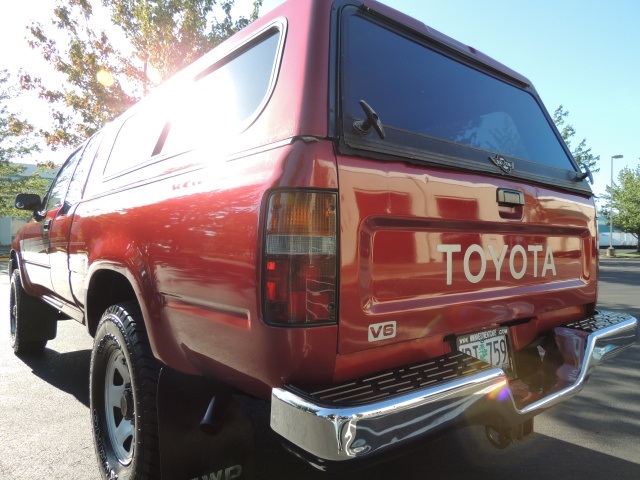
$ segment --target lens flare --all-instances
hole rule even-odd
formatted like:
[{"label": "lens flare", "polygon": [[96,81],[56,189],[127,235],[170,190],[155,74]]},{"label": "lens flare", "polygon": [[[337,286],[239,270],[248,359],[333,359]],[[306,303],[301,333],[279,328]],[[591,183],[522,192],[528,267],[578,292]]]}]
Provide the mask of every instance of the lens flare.
[{"label": "lens flare", "polygon": [[97,81],[102,85],[108,88],[109,87],[113,86],[115,82],[113,75],[109,72],[103,69],[102,69],[97,72],[96,77]]},{"label": "lens flare", "polygon": [[500,402],[507,401],[510,395],[509,389],[506,385],[505,387],[496,390],[492,390],[488,395],[489,398],[493,400],[497,400]]}]

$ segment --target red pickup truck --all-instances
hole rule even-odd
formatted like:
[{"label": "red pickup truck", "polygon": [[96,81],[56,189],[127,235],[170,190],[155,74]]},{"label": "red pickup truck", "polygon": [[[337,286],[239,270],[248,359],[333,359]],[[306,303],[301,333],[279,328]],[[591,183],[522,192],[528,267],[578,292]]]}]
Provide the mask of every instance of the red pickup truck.
[{"label": "red pickup truck", "polygon": [[[86,141],[67,159],[45,198],[19,195],[16,206],[34,211],[34,219],[18,233],[11,250],[11,333],[16,354],[39,352],[56,333],[56,321],[68,317],[82,323],[95,340],[91,361],[90,398],[97,459],[104,478],[151,478],[159,476],[164,440],[162,404],[173,392],[162,387],[165,371],[187,383],[196,378],[217,385],[201,407],[190,406],[214,437],[231,403],[229,394],[244,393],[270,402],[271,427],[299,457],[322,469],[385,455],[400,447],[467,423],[485,425],[490,442],[501,448],[532,433],[534,416],[579,392],[596,365],[637,342],[637,320],[629,315],[597,310],[598,247],[594,200],[587,177],[576,164],[529,80],[483,54],[373,0],[288,1],[210,52]],[[233,465],[214,478],[238,478],[244,465]]]}]

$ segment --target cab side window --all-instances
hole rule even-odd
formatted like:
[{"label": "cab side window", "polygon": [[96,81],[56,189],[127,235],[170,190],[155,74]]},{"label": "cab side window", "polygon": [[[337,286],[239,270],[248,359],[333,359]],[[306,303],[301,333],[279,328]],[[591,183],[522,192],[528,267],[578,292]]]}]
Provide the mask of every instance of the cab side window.
[{"label": "cab side window", "polygon": [[62,206],[65,195],[75,168],[80,158],[83,149],[81,147],[71,155],[63,165],[51,186],[45,201],[45,212]]},{"label": "cab side window", "polygon": [[76,168],[70,181],[68,191],[64,201],[63,212],[60,213],[65,213],[74,205],[80,201],[83,196],[84,187],[95,156],[103,138],[103,130],[91,137]]}]

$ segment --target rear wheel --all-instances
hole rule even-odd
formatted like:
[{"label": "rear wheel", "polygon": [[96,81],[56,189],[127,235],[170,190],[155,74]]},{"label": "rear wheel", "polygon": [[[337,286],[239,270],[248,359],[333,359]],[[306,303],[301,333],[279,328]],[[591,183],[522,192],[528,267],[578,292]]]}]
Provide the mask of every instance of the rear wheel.
[{"label": "rear wheel", "polygon": [[15,269],[12,273],[10,283],[10,327],[11,345],[16,355],[31,354],[37,354],[42,353],[48,340],[55,337],[56,325],[56,319],[55,312],[40,300],[27,294],[22,286],[19,270]]},{"label": "rear wheel", "polygon": [[151,351],[139,307],[136,303],[114,305],[105,311],[98,326],[91,359],[90,396],[95,449],[103,478],[116,478],[145,479],[159,477],[158,431],[156,397],[159,366]]}]

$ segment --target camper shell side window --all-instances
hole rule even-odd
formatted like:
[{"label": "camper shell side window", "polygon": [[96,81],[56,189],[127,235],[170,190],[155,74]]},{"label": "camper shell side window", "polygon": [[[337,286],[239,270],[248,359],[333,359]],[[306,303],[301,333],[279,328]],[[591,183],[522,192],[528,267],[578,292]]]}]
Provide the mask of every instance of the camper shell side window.
[{"label": "camper shell side window", "polygon": [[247,129],[263,110],[274,87],[283,47],[285,24],[280,20],[234,52],[189,80],[177,83],[146,104],[140,106],[133,115],[123,121],[119,129],[104,169],[104,178],[108,180],[162,159],[205,146],[213,149],[217,155],[231,153],[234,143],[229,140]]}]

